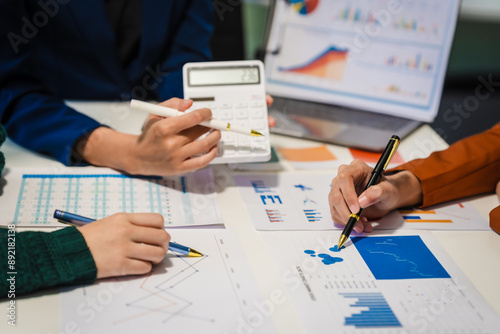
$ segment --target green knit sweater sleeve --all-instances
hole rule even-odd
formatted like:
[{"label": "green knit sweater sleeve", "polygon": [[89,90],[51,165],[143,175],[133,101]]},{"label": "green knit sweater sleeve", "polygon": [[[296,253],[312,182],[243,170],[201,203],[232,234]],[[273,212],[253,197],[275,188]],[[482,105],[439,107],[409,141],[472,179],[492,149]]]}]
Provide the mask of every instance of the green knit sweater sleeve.
[{"label": "green knit sweater sleeve", "polygon": [[[97,269],[90,251],[81,233],[75,227],[69,227],[49,233],[45,232],[33,232],[29,231],[12,234],[5,228],[0,228],[0,266],[3,277],[0,284],[1,293],[0,297],[6,297],[13,298],[12,293],[13,287],[17,296],[41,289],[62,285],[90,283],[96,280]],[[10,283],[15,282],[14,286]],[[12,272],[16,274],[8,274]]]}]

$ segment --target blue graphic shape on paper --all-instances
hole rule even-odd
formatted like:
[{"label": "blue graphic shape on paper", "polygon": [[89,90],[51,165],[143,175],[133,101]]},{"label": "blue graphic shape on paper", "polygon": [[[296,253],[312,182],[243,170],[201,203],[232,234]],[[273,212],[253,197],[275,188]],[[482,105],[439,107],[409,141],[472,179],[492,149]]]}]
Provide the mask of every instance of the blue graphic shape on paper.
[{"label": "blue graphic shape on paper", "polygon": [[313,188],[309,187],[299,184],[300,185],[294,185],[294,187],[299,189],[303,191],[309,190],[313,190]]},{"label": "blue graphic shape on paper", "polygon": [[342,262],[343,260],[343,258],[337,257],[333,257],[330,255],[325,253],[315,254],[317,253],[313,250],[305,250],[304,252],[312,257],[316,257],[316,256],[322,259],[323,264],[328,265],[330,265],[338,262]]},{"label": "blue graphic shape on paper", "polygon": [[345,325],[349,326],[354,326],[358,328],[381,327],[401,327],[400,323],[382,294],[377,292],[372,292],[368,293],[340,293],[340,295],[347,299],[357,299],[357,301],[350,305],[353,308],[363,308],[362,312],[353,314],[349,317],[345,317]]},{"label": "blue graphic shape on paper", "polygon": [[395,236],[387,237],[350,237],[353,243],[376,279],[384,280],[403,279],[444,278],[450,278],[450,276],[444,268],[428,248],[419,236]]}]

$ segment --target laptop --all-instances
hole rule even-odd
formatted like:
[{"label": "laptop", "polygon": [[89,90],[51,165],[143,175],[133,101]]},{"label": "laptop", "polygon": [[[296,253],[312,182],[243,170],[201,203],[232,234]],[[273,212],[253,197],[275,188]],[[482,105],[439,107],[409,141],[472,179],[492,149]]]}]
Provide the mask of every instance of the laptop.
[{"label": "laptop", "polygon": [[272,131],[280,134],[311,139],[373,151],[382,151],[392,135],[404,137],[424,122],[432,122],[437,116],[447,66],[460,6],[460,0],[273,0],[271,4],[265,43],[266,89],[275,99],[268,113],[276,119],[277,125]]}]

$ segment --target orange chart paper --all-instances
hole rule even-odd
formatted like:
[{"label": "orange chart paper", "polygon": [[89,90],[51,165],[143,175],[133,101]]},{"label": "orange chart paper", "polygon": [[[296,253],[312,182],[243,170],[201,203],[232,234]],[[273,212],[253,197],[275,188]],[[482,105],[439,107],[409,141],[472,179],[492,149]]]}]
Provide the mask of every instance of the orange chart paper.
[{"label": "orange chart paper", "polygon": [[328,161],[337,160],[334,154],[324,145],[323,146],[308,148],[280,148],[278,149],[285,159],[289,161],[298,162],[309,162]]},{"label": "orange chart paper", "polygon": [[[365,151],[351,148],[349,148],[350,152],[354,159],[359,159],[365,162],[366,163],[377,163],[380,157],[381,153]],[[393,164],[399,164],[404,163],[404,160],[398,152],[396,150],[396,152],[392,158],[390,163]]]}]

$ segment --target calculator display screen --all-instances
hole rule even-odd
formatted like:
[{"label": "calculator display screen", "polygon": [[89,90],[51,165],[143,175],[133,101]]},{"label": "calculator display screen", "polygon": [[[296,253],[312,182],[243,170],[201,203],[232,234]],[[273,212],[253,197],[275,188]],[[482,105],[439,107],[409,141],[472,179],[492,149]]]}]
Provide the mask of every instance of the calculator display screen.
[{"label": "calculator display screen", "polygon": [[193,87],[200,86],[210,86],[233,85],[260,84],[260,75],[258,66],[238,66],[236,67],[232,66],[230,67],[196,67],[188,69],[188,85]]}]

